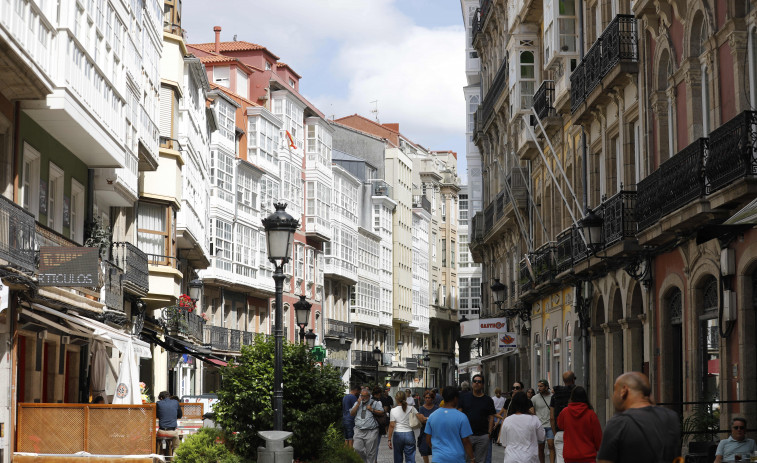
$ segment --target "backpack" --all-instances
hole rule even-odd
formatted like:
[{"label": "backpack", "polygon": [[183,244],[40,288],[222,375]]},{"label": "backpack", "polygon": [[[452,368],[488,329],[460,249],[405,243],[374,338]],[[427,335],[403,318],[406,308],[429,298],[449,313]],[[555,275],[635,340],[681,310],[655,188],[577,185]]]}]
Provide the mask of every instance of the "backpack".
[{"label": "backpack", "polygon": [[[376,415],[374,412],[373,416],[380,428],[384,429],[389,423],[389,416],[385,411],[383,415]],[[370,404],[371,407],[375,409],[374,404],[378,404],[380,409],[385,410],[381,401],[372,400]]]}]

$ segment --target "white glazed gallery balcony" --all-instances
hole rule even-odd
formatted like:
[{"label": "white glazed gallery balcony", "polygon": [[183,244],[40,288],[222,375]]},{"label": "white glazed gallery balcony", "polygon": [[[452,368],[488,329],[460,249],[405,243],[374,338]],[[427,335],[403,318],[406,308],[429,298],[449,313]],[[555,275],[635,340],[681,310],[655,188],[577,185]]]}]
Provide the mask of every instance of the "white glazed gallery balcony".
[{"label": "white glazed gallery balcony", "polygon": [[114,207],[133,207],[138,198],[138,159],[136,155],[129,153],[125,155],[125,167],[121,168],[100,168],[95,170],[95,190],[100,200]]},{"label": "white glazed gallery balcony", "polygon": [[347,260],[331,255],[326,255],[324,261],[325,262],[324,269],[324,276],[327,278],[334,278],[341,279],[351,284],[356,284],[358,281],[357,266],[353,263],[347,261]]},{"label": "white glazed gallery balcony", "polygon": [[364,325],[374,327],[380,323],[380,312],[376,310],[372,310],[367,308],[361,307],[352,307],[351,310],[350,322]]}]

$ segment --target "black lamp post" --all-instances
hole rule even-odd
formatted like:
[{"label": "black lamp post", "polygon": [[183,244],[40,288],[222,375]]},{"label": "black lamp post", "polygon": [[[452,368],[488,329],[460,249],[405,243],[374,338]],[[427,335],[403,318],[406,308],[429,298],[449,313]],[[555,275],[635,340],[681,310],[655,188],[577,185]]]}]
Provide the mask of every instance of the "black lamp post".
[{"label": "black lamp post", "polygon": [[380,350],[378,346],[376,346],[372,352],[374,361],[376,362],[376,381],[378,385],[379,377],[379,366],[382,362],[383,358],[383,354],[381,350]]},{"label": "black lamp post", "polygon": [[593,210],[588,209],[586,214],[578,223],[586,243],[588,252],[593,254],[600,249],[603,243],[602,236],[603,219],[595,214]]},{"label": "black lamp post", "polygon": [[429,364],[430,360],[429,351],[426,347],[422,351],[423,357],[423,361],[426,368],[426,372],[424,380],[424,388],[427,389],[428,387],[428,377],[430,368]]},{"label": "black lamp post", "polygon": [[313,331],[313,329],[309,329],[308,332],[304,336],[308,349],[312,350],[314,348],[317,337],[317,336]]},{"label": "black lamp post", "polygon": [[308,324],[309,319],[309,315],[312,305],[312,304],[307,301],[305,295],[301,295],[299,301],[294,304],[296,320],[296,322],[300,328],[300,343],[304,343],[306,338],[305,328]]},{"label": "black lamp post", "polygon": [[282,363],[283,355],[283,285],[284,279],[283,266],[289,262],[290,258],[294,234],[300,223],[285,211],[286,204],[276,202],[275,206],[277,210],[261,221],[266,231],[269,261],[274,264],[275,268],[273,276],[275,283],[275,302],[276,314],[274,331],[275,343],[275,358],[273,403],[274,415],[274,430],[279,431],[283,430],[283,367]]},{"label": "black lamp post", "polygon": [[188,290],[189,296],[195,303],[199,301],[202,297],[204,285],[203,281],[200,279],[193,279],[188,284]]},{"label": "black lamp post", "polygon": [[499,279],[494,279],[494,283],[490,287],[494,302],[497,306],[498,310],[501,310],[502,305],[504,302],[504,298],[505,292],[507,288],[506,285],[502,284]]}]

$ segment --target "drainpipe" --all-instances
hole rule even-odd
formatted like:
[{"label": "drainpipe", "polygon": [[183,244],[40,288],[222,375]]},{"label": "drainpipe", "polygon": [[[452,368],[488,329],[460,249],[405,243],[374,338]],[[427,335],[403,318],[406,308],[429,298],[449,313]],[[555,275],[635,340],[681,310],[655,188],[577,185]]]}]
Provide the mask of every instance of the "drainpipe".
[{"label": "drainpipe", "polygon": [[87,235],[85,239],[89,237],[94,221],[94,193],[95,173],[94,169],[90,168],[87,172],[87,183],[86,206],[86,223],[88,228]]},{"label": "drainpipe", "polygon": [[[590,390],[589,384],[589,370],[588,366],[589,360],[589,331],[588,327],[590,316],[587,316],[581,325],[582,337],[582,376],[584,385]],[[584,212],[588,211],[588,171],[586,134],[582,125],[581,128],[581,134],[583,155],[582,158],[583,180],[583,204]],[[578,20],[579,54],[582,62],[583,61],[585,52],[583,37],[584,37],[584,15],[583,0],[577,0],[578,6]],[[582,304],[591,304],[590,299],[587,297],[587,300],[581,300]],[[581,298],[589,296],[583,294],[583,285],[581,285]],[[585,306],[582,310],[586,310]]]}]

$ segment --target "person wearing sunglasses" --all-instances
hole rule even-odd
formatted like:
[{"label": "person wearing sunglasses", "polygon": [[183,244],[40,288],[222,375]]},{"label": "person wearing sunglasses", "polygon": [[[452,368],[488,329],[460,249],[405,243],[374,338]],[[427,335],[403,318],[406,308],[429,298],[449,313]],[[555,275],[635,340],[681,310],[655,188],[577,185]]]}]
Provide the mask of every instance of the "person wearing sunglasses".
[{"label": "person wearing sunglasses", "polygon": [[491,441],[490,436],[494,426],[494,419],[496,412],[492,398],[488,395],[484,393],[484,378],[481,374],[477,374],[472,377],[472,391],[467,393],[461,393],[459,401],[458,409],[464,413],[468,418],[473,434],[470,438],[476,461],[485,463],[491,452]]},{"label": "person wearing sunglasses", "polygon": [[715,463],[738,461],[749,461],[749,457],[744,458],[745,455],[751,455],[756,449],[754,440],[746,437],[746,431],[747,423],[745,418],[739,417],[733,417],[731,427],[731,435],[726,439],[720,441],[717,448],[716,453]]}]

